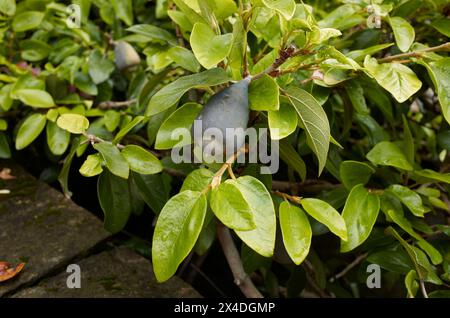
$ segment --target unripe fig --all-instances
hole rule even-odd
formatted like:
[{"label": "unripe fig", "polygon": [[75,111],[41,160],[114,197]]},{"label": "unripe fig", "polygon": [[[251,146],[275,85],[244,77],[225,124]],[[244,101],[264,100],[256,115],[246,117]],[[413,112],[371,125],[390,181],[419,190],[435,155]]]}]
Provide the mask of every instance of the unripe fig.
[{"label": "unripe fig", "polygon": [[115,55],[115,63],[118,69],[121,70],[137,65],[140,63],[140,58],[138,54],[134,48],[128,43],[124,41],[118,41],[116,44],[114,51]]},{"label": "unripe fig", "polygon": [[[244,145],[245,141],[245,132],[249,120],[248,87],[251,79],[248,77],[224,89],[211,97],[197,118],[196,125],[201,121],[202,146],[204,150],[206,145],[208,147],[215,144],[216,154],[216,158],[221,157],[226,154],[229,157]],[[199,143],[197,133],[194,130],[194,142],[198,147]],[[215,138],[214,131],[222,134],[222,139]],[[214,136],[209,136],[208,132],[212,132]],[[229,136],[229,140],[227,140],[227,129]]]}]

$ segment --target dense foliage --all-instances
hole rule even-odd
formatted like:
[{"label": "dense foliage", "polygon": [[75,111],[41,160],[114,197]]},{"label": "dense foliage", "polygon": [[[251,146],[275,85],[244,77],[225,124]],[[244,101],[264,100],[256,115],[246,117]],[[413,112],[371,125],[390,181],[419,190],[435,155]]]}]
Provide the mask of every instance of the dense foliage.
[{"label": "dense foliage", "polygon": [[[445,0],[353,0],[331,1],[257,0],[77,0],[68,8],[69,2],[44,0],[0,0],[0,158],[9,158],[26,147],[34,147],[51,162],[62,162],[58,179],[65,194],[69,197],[68,178],[70,169],[77,169],[83,177],[98,178],[98,197],[105,216],[105,227],[113,233],[121,232],[131,215],[139,215],[147,204],[157,217],[154,233],[149,233],[155,274],[160,282],[170,278],[190,253],[207,254],[217,237],[244,295],[346,297],[370,295],[421,297],[449,295],[450,273],[450,198],[450,42],[450,3]],[[170,149],[179,145],[170,135],[177,128],[190,128],[212,95],[245,78],[252,80],[242,97],[250,106],[249,127],[269,128],[271,140],[279,141],[280,169],[275,175],[259,173],[263,163],[244,164],[235,162],[237,154],[224,164],[173,163]],[[369,289],[368,264],[381,266],[381,289]],[[85,159],[81,167],[71,166],[75,156]],[[245,118],[232,112],[226,118]],[[224,118],[208,118],[217,124]]]}]

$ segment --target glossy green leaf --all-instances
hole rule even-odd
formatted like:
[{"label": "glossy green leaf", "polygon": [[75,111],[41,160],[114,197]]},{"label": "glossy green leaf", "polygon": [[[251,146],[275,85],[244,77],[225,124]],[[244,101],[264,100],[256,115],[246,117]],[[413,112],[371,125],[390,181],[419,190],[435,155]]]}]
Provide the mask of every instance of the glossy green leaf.
[{"label": "glossy green leaf", "polygon": [[16,0],[1,0],[0,3],[0,12],[4,14],[9,16],[13,16],[15,14],[16,10]]},{"label": "glossy green leaf", "polygon": [[11,158],[11,152],[8,140],[4,132],[0,132],[0,158],[3,159],[7,159]]},{"label": "glossy green leaf", "polygon": [[450,184],[450,173],[440,173],[429,169],[426,169],[422,170],[414,171],[414,175],[420,183],[435,182],[441,182],[445,183]]},{"label": "glossy green leaf", "polygon": [[450,124],[450,81],[448,80],[450,76],[450,58],[446,57],[429,63],[422,63],[427,69],[430,76],[433,82],[438,94],[440,104],[442,109],[442,113],[447,122]]},{"label": "glossy green leaf", "polygon": [[384,141],[377,144],[366,156],[373,164],[377,165],[390,166],[404,170],[411,171],[413,170],[413,168],[405,156],[403,152],[399,149],[397,145],[391,142]]},{"label": "glossy green leaf", "polygon": [[17,150],[23,149],[29,145],[38,137],[45,127],[46,121],[46,116],[38,113],[36,113],[27,117],[21,125],[19,129],[16,137],[15,146]]},{"label": "glossy green leaf", "polygon": [[241,18],[237,18],[235,23],[233,25],[232,44],[229,56],[229,64],[231,71],[233,75],[233,79],[238,80],[242,79],[243,67],[244,57],[247,52],[247,33],[245,29]]},{"label": "glossy green leaf", "polygon": [[309,215],[329,228],[331,232],[338,236],[345,241],[348,239],[347,229],[344,218],[329,204],[326,202],[318,199],[312,198],[301,199],[302,206]]},{"label": "glossy green leaf", "polygon": [[217,188],[212,189],[210,201],[211,209],[219,220],[228,227],[236,230],[243,231],[254,230],[256,226],[253,220],[252,211],[250,207],[237,185],[237,181],[233,180],[227,180],[219,185]]},{"label": "glossy green leaf", "polygon": [[379,64],[375,58],[371,58],[367,56],[364,62],[365,69],[370,76],[374,78],[383,88],[390,92],[399,103],[402,103],[406,101],[416,93],[422,87],[422,83],[411,69],[404,65],[396,62]]},{"label": "glossy green leaf", "polygon": [[130,169],[141,174],[154,174],[158,173],[162,171],[163,167],[158,158],[148,151],[139,146],[135,145],[126,145],[121,152],[122,156],[125,158],[129,165]]},{"label": "glossy green leaf", "polygon": [[166,204],[159,215],[153,236],[152,253],[153,266],[156,278],[159,282],[165,281],[174,275],[179,265],[190,252],[194,246],[201,231],[205,216],[207,207],[206,196],[200,192],[190,191],[184,191],[171,198]]},{"label": "glossy green leaf", "polygon": [[33,89],[21,89],[15,91],[15,96],[21,100],[24,104],[38,108],[47,108],[55,106],[55,102],[50,94],[43,90]]},{"label": "glossy green leaf", "polygon": [[411,46],[414,42],[415,38],[415,31],[409,22],[404,19],[400,17],[390,17],[388,21],[394,33],[394,35],[398,48],[403,52],[407,52]]},{"label": "glossy green leaf", "polygon": [[268,122],[270,131],[270,135],[273,140],[280,140],[289,136],[296,130],[298,122],[298,117],[296,112],[294,108],[290,104],[281,102],[279,110],[271,111],[268,112]]},{"label": "glossy green leaf", "polygon": [[12,27],[15,32],[23,32],[36,28],[40,25],[44,18],[44,14],[43,12],[33,11],[25,11],[15,16],[12,23]]},{"label": "glossy green leaf", "polygon": [[380,207],[380,200],[378,196],[371,193],[360,184],[353,187],[348,197],[343,211],[342,216],[344,218],[348,233],[348,239],[345,241],[341,241],[341,252],[348,252],[354,249],[363,243],[369,236],[376,221]]},{"label": "glossy green leaf", "polygon": [[127,31],[142,35],[148,38],[153,41],[158,41],[163,43],[167,43],[171,45],[176,45],[177,43],[176,38],[168,31],[159,27],[153,25],[147,24],[137,24],[127,28]]},{"label": "glossy green leaf", "polygon": [[282,234],[284,245],[289,255],[295,264],[298,265],[302,263],[308,254],[310,248],[312,236],[312,231],[307,217],[304,211],[298,207],[293,205],[286,201],[285,201],[280,204],[279,211],[279,217]]},{"label": "glossy green leaf", "polygon": [[48,121],[46,127],[47,143],[51,152],[56,155],[62,155],[67,149],[69,145],[70,141],[70,133],[67,131],[62,129],[56,124],[54,122]]},{"label": "glossy green leaf", "polygon": [[345,84],[346,91],[355,111],[362,114],[368,114],[369,110],[364,96],[364,91],[363,87],[359,84],[359,82],[355,80],[350,80],[352,81],[347,81]]},{"label": "glossy green leaf", "polygon": [[263,4],[267,7],[276,11],[282,15],[286,20],[290,20],[293,16],[295,11],[296,5],[294,0],[262,0]]},{"label": "glossy green leaf", "polygon": [[265,73],[262,77],[251,82],[248,89],[248,93],[249,103],[250,109],[257,111],[275,111],[279,109],[279,89],[278,85],[274,79]]},{"label": "glossy green leaf", "polygon": [[188,174],[188,175],[185,179],[180,190],[180,192],[186,191],[187,190],[196,191],[200,191],[200,192],[206,189],[206,188],[212,181],[214,174],[212,171],[204,168],[200,168],[195,170]]},{"label": "glossy green leaf", "polygon": [[450,37],[450,19],[446,18],[441,18],[443,19],[438,19],[431,21],[431,26],[433,27],[441,33],[448,37]]},{"label": "glossy green leaf", "polygon": [[412,270],[406,275],[405,280],[405,286],[407,290],[407,297],[410,298],[414,298],[419,288],[419,283],[415,280],[418,279],[417,274],[415,270]]},{"label": "glossy green leaf", "polygon": [[291,86],[286,92],[287,97],[298,113],[300,121],[307,134],[307,141],[309,146],[317,156],[319,163],[319,174],[321,173],[326,164],[330,139],[330,127],[326,113],[312,95],[301,89]]},{"label": "glossy green leaf", "polygon": [[242,176],[237,179],[236,185],[241,192],[245,200],[249,205],[252,211],[253,219],[256,226],[255,230],[245,231],[235,231],[238,236],[251,248],[262,256],[269,257],[273,255],[275,245],[276,223],[275,209],[270,194],[262,182],[255,178],[250,176]]},{"label": "glossy green leaf", "polygon": [[86,177],[90,177],[98,175],[103,171],[102,165],[103,161],[101,156],[99,155],[101,154],[95,154],[93,155],[88,155],[86,159],[82,165],[79,170],[80,174]]},{"label": "glossy green leaf", "polygon": [[370,179],[372,175],[375,171],[372,167],[365,163],[356,161],[343,161],[340,166],[340,175],[342,182],[347,189],[350,190],[355,186],[359,184],[365,185]]},{"label": "glossy green leaf", "polygon": [[178,102],[178,101],[188,90],[208,87],[226,83],[229,79],[224,70],[220,68],[208,70],[200,73],[186,76],[179,78],[161,89],[151,98],[146,111],[146,116],[151,116],[161,112],[169,108]]},{"label": "glossy green leaf", "polygon": [[123,127],[120,130],[114,138],[113,141],[113,143],[117,143],[121,141],[122,138],[126,136],[129,132],[143,121],[145,117],[143,116],[136,116],[136,117]]},{"label": "glossy green leaf", "polygon": [[132,0],[111,0],[111,3],[115,13],[118,18],[122,20],[125,24],[129,26],[133,24],[133,4]]},{"label": "glossy green leaf", "polygon": [[188,140],[184,140],[183,144],[180,139],[184,136],[183,132],[190,132],[193,123],[202,109],[202,105],[195,103],[186,103],[174,112],[163,122],[158,131],[155,144],[155,149],[170,149],[177,145],[177,147],[181,147],[192,142],[192,137]]},{"label": "glossy green leaf", "polygon": [[168,53],[171,59],[176,63],[187,70],[195,73],[199,71],[200,67],[200,65],[197,61],[193,53],[189,50],[183,47],[177,46],[169,49]]},{"label": "glossy green leaf", "polygon": [[303,181],[306,180],[306,174],[307,172],[305,163],[299,154],[287,139],[281,139],[279,146],[279,152],[280,158],[288,164],[288,166],[295,170],[300,176]]},{"label": "glossy green leaf", "polygon": [[391,185],[388,189],[388,191],[395,195],[415,216],[420,217],[424,217],[424,213],[428,212],[430,210],[424,207],[420,195],[406,187],[401,185]]},{"label": "glossy green leaf", "polygon": [[170,186],[170,178],[166,175],[161,174],[143,175],[133,172],[131,173],[134,182],[141,197],[145,202],[151,209],[155,214],[159,214],[162,209],[169,198]]},{"label": "glossy green leaf", "polygon": [[84,116],[77,114],[69,113],[65,113],[58,117],[56,124],[62,129],[74,134],[80,134],[85,133],[89,126],[89,122],[88,119]]},{"label": "glossy green leaf", "polygon": [[115,67],[114,63],[106,57],[102,55],[102,53],[98,50],[93,50],[89,57],[88,63],[89,67],[89,74],[95,84],[99,84],[107,80],[112,72],[114,71]]},{"label": "glossy green leaf", "polygon": [[227,57],[231,49],[232,39],[232,34],[218,35],[207,25],[203,23],[196,23],[193,28],[190,38],[190,43],[195,56],[201,65],[207,69],[210,69],[214,67],[220,62]]},{"label": "glossy green leaf", "polygon": [[60,173],[58,177],[58,180],[61,186],[63,192],[66,198],[71,198],[72,194],[69,190],[68,183],[69,175],[72,162],[73,159],[80,144],[80,140],[79,138],[75,138],[72,140],[72,144],[69,153],[64,160],[64,163]]},{"label": "glossy green leaf", "polygon": [[120,232],[125,226],[131,213],[130,190],[127,180],[115,176],[108,171],[104,171],[98,179],[97,187],[97,191],[99,202],[104,214],[104,225],[105,229],[114,234]]},{"label": "glossy green leaf", "polygon": [[106,166],[112,174],[128,180],[129,172],[129,165],[125,158],[120,152],[116,146],[110,143],[106,142],[95,143],[93,147],[101,154]]}]

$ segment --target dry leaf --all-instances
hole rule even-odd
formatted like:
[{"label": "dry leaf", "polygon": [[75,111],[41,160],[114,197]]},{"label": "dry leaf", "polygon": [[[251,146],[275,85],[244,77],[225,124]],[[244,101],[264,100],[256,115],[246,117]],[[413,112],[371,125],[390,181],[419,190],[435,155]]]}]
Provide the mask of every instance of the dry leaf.
[{"label": "dry leaf", "polygon": [[11,174],[11,169],[7,168],[3,168],[0,172],[0,179],[4,180],[8,180],[15,179],[16,177],[12,175]]},{"label": "dry leaf", "polygon": [[15,267],[11,267],[11,264],[7,262],[0,262],[0,282],[2,282],[10,279],[14,277],[21,272],[25,265],[25,263],[21,263]]}]

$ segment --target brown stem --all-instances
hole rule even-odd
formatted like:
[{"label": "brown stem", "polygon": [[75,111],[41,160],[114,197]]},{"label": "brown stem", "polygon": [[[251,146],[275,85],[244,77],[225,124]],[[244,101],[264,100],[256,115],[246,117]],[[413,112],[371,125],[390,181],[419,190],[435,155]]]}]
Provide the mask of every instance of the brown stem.
[{"label": "brown stem", "polygon": [[301,193],[318,193],[325,190],[329,190],[334,189],[340,186],[339,184],[334,184],[324,181],[310,180],[312,181],[308,181],[300,183],[294,183],[286,181],[272,181],[272,189],[276,191],[287,192],[294,190]]},{"label": "brown stem", "polygon": [[343,277],[344,276],[352,269],[359,264],[367,257],[368,253],[366,253],[359,256],[352,262],[340,272],[331,278],[330,277],[330,282],[332,282]]},{"label": "brown stem", "polygon": [[291,201],[293,203],[297,204],[301,204],[301,197],[297,196],[292,196],[288,194],[278,191],[272,191],[273,194],[283,198],[285,200]]},{"label": "brown stem", "polygon": [[280,50],[279,55],[272,65],[270,66],[265,70],[253,76],[252,80],[255,80],[261,77],[266,74],[271,75],[269,76],[275,77],[280,76],[280,71],[278,68],[282,65],[290,58],[298,55],[307,54],[311,54],[311,52],[303,49],[296,50],[291,46]]},{"label": "brown stem", "polygon": [[420,57],[425,53],[431,52],[446,51],[450,50],[450,42],[448,42],[441,45],[424,49],[412,52],[404,53],[387,57],[378,60],[378,63],[386,63],[397,60],[401,60],[406,58],[415,57]]},{"label": "brown stem", "polygon": [[245,271],[238,251],[233,241],[233,239],[229,231],[229,229],[219,222],[217,225],[217,236],[230,268],[233,274],[234,279],[234,283],[238,286],[244,295],[248,298],[263,298],[263,296],[255,286]]},{"label": "brown stem", "polygon": [[106,109],[121,108],[130,106],[132,104],[137,102],[137,99],[130,99],[132,100],[122,101],[107,101],[99,103],[98,106],[99,109]]}]

